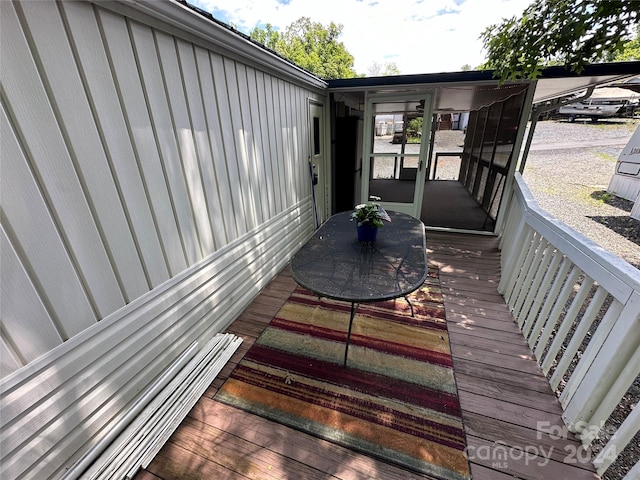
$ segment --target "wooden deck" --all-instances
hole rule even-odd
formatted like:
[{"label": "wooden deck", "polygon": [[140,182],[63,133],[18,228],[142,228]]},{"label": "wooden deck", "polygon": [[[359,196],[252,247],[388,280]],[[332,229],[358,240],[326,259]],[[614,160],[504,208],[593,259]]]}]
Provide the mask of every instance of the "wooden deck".
[{"label": "wooden deck", "polygon": [[[539,369],[500,295],[496,291],[500,273],[497,239],[491,237],[427,232],[428,260],[438,265],[445,302],[455,372],[467,435],[468,450],[474,480],[538,479],[573,480],[598,478],[579,448],[579,443],[564,432],[559,403]],[[422,479],[427,478],[335,445],[281,425],[221,404],[212,400],[217,390],[295,287],[295,283],[285,268],[231,326],[228,330],[246,339],[242,346],[147,469],[138,473],[135,480],[206,479],[386,479]],[[551,429],[554,435],[550,436],[540,431]]]}]

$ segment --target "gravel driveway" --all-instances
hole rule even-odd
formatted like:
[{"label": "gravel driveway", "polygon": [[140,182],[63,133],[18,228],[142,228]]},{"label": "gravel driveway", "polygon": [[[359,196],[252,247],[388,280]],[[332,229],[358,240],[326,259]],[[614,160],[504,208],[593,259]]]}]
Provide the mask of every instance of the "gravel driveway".
[{"label": "gravel driveway", "polygon": [[606,190],[613,175],[617,158],[640,122],[626,119],[609,119],[593,123],[589,121],[571,123],[564,121],[547,120],[537,124],[531,148],[524,171],[524,178],[540,207],[603,247],[640,269],[640,221],[630,218],[632,202],[607,194]]}]

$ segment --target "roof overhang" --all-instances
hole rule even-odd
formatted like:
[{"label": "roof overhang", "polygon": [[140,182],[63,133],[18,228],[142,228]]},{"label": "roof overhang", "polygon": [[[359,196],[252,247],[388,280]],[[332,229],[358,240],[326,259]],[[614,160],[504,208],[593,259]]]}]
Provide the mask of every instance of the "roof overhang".
[{"label": "roof overhang", "polygon": [[351,99],[363,105],[365,92],[370,94],[383,93],[431,93],[435,98],[434,109],[439,112],[454,111],[473,111],[505,99],[530,87],[534,88],[533,103],[545,102],[577,93],[590,87],[622,82],[640,74],[640,62],[622,62],[618,63],[596,64],[589,65],[579,74],[572,72],[564,67],[549,67],[543,70],[540,78],[536,80],[525,80],[500,83],[490,70],[411,75],[328,80],[329,92],[342,92],[349,95]]},{"label": "roof overhang", "polygon": [[592,86],[596,87],[624,81],[640,75],[640,62],[624,62],[593,64],[587,65],[580,75],[569,71],[564,67],[549,67],[543,70],[542,76],[537,81],[533,102],[538,103],[548,101],[577,93]]}]

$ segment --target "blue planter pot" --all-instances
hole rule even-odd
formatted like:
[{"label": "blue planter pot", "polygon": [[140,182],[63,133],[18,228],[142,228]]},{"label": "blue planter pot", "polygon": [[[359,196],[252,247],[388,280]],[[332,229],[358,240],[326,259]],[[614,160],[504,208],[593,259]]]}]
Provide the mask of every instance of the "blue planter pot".
[{"label": "blue planter pot", "polygon": [[359,242],[373,242],[376,240],[378,229],[378,227],[369,225],[361,225],[357,227],[358,239]]}]

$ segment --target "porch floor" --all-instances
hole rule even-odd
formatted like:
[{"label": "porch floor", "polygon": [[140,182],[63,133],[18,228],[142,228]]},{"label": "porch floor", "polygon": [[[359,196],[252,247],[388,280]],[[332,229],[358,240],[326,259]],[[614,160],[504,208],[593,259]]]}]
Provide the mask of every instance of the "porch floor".
[{"label": "porch floor", "polygon": [[[440,227],[470,231],[489,232],[494,231],[494,220],[480,207],[461,182],[454,180],[427,180],[425,184],[421,210],[421,219],[427,227]],[[415,187],[415,181],[386,179],[376,179],[370,181],[370,193],[388,201],[411,203]]]},{"label": "porch floor", "polygon": [[[428,260],[439,267],[456,378],[465,426],[473,480],[540,479],[597,479],[590,462],[581,459],[578,442],[569,435],[562,434],[561,408],[512,318],[504,301],[496,290],[500,274],[498,240],[494,237],[427,232]],[[231,479],[260,478],[296,480],[301,479],[423,479],[428,477],[413,473],[212,400],[217,390],[286,300],[296,285],[286,267],[227,330],[245,339],[241,347],[149,466],[137,474],[134,480],[207,479]],[[539,430],[553,428],[554,437],[542,434]]]},{"label": "porch floor", "polygon": [[494,220],[480,207],[461,182],[454,180],[430,180],[425,183],[421,214],[421,219],[426,226],[433,227],[441,227],[473,231],[493,232],[494,228]]}]

